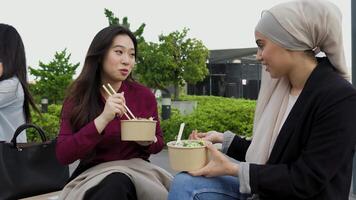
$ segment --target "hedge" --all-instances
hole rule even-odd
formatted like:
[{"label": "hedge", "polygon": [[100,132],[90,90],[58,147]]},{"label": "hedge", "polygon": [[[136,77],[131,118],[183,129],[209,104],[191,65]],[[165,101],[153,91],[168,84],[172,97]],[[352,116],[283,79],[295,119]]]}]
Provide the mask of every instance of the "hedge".
[{"label": "hedge", "polygon": [[[175,140],[179,129],[180,123],[184,122],[186,125],[183,134],[183,139],[187,138],[191,131],[195,129],[199,131],[205,131],[214,130],[222,132],[228,130],[229,130],[239,135],[250,137],[252,132],[254,111],[255,107],[255,101],[249,100],[229,98],[209,96],[182,96],[180,100],[198,101],[198,106],[194,112],[185,116],[180,115],[178,110],[172,109],[171,117],[170,119],[161,121],[161,127],[163,131],[165,140],[166,142]],[[61,105],[50,105],[48,108],[48,113],[43,113],[41,118],[37,113],[32,113],[32,122],[42,127],[46,132],[48,137],[52,139],[57,136],[59,129],[59,118],[61,109]],[[28,130],[27,135],[29,141],[39,141],[39,136],[32,130]]]},{"label": "hedge", "polygon": [[[40,116],[39,114],[35,112],[31,112],[32,119],[32,123],[37,125],[43,128],[43,129],[46,133],[46,135],[49,139],[53,139],[58,135],[59,129],[59,119],[62,106],[63,105],[57,105],[53,104],[48,106],[48,112],[46,113],[42,113]],[[40,141],[40,138],[38,134],[32,129],[27,130],[27,135],[28,141]]]},{"label": "hedge", "polygon": [[198,101],[198,106],[194,112],[185,116],[180,115],[178,111],[172,112],[170,119],[161,121],[161,126],[164,133],[165,142],[175,140],[179,129],[180,123],[185,122],[185,127],[182,138],[184,139],[188,138],[189,134],[195,129],[199,131],[204,132],[211,130],[222,132],[229,130],[239,135],[243,136],[250,137],[252,133],[254,112],[255,108],[255,101],[249,100],[228,98],[209,96],[182,96],[181,100]]}]

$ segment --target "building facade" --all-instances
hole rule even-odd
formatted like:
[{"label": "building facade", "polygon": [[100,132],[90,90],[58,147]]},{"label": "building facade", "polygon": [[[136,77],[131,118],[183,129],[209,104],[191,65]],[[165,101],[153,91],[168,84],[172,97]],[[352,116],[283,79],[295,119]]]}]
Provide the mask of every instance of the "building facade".
[{"label": "building facade", "polygon": [[260,86],[261,74],[261,64],[256,59],[257,48],[246,48],[242,49],[211,50],[210,53],[209,63],[206,64],[209,70],[209,74],[203,81],[193,85],[188,84],[187,89],[187,93],[190,95],[210,95],[227,97],[251,99],[257,99]]}]

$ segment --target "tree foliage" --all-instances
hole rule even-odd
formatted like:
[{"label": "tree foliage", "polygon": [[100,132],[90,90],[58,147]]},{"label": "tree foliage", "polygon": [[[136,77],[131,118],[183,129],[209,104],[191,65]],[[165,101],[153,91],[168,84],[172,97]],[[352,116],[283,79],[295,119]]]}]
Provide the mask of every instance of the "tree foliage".
[{"label": "tree foliage", "polygon": [[48,98],[49,102],[55,104],[59,103],[64,99],[65,91],[68,86],[72,81],[76,70],[80,63],[72,64],[70,61],[71,54],[67,54],[67,49],[64,49],[63,51],[55,53],[54,59],[47,64],[39,61],[39,69],[30,67],[30,74],[34,75],[36,83],[31,86],[31,91],[37,96],[43,98]]},{"label": "tree foliage", "polygon": [[[131,30],[130,24],[127,17],[123,17],[122,21],[120,24],[120,19],[114,15],[114,13],[108,9],[106,9],[104,10],[106,18],[108,19],[109,25],[120,25],[125,27]],[[143,31],[144,33],[145,23],[142,23],[136,31],[133,31],[134,36],[135,35],[138,42],[139,45],[142,42],[144,42]]]},{"label": "tree foliage", "polygon": [[153,43],[147,43],[141,46],[142,50],[142,56],[138,63],[137,72],[141,80],[149,86],[155,88],[167,91],[167,87],[174,85],[175,90],[174,99],[179,99],[179,86],[182,86],[186,83],[194,84],[204,79],[208,73],[208,69],[206,63],[209,55],[209,51],[200,40],[193,38],[187,38],[188,29],[185,28],[181,31],[176,31],[166,35],[159,35],[159,44]]}]

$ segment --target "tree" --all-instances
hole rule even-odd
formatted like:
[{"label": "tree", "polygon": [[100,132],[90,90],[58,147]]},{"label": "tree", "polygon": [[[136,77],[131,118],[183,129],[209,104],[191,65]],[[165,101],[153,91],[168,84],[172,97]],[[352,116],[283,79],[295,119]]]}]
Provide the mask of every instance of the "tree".
[{"label": "tree", "polygon": [[48,98],[49,102],[54,104],[58,103],[64,99],[65,91],[68,86],[72,81],[76,70],[80,63],[73,64],[69,62],[71,54],[67,55],[67,49],[60,52],[56,52],[53,60],[46,64],[40,61],[39,62],[39,69],[37,69],[30,67],[30,74],[34,75],[36,83],[33,85],[31,87],[32,92],[37,96],[45,97]]},{"label": "tree", "polygon": [[[105,8],[104,11],[105,11],[105,15],[107,18],[110,26],[111,25],[120,25],[125,27],[129,29],[130,29],[130,24],[127,17],[123,17],[122,23],[120,23],[120,19],[114,15],[114,13],[108,9]],[[139,28],[135,31],[133,31],[134,36],[135,35],[138,42],[139,45],[142,42],[144,42],[144,39],[142,35],[144,31],[145,25],[145,23],[142,23]]]},{"label": "tree", "polygon": [[169,90],[166,88],[170,85],[172,85],[172,78],[170,74],[172,70],[169,64],[170,61],[168,57],[167,57],[159,44],[150,42],[151,43],[142,43],[140,46],[140,53],[139,51],[140,56],[138,59],[137,66],[135,70],[136,76],[140,81],[149,87],[156,89],[160,89],[169,95]]},{"label": "tree", "polygon": [[141,52],[142,56],[139,60],[136,72],[138,73],[141,80],[150,87],[161,89],[167,92],[167,87],[173,85],[174,87],[174,99],[179,100],[179,86],[182,86],[186,83],[195,84],[205,78],[208,73],[208,69],[206,64],[209,54],[208,50],[201,41],[194,38],[187,38],[188,29],[184,28],[182,32],[176,31],[166,35],[159,35],[159,44],[151,43],[141,46]]}]

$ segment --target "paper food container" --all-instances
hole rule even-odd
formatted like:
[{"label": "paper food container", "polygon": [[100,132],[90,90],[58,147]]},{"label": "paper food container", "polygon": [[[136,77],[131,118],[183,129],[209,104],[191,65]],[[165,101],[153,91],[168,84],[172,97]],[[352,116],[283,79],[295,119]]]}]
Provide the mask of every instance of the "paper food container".
[{"label": "paper food container", "polygon": [[157,121],[155,120],[138,119],[136,120],[121,120],[121,140],[124,141],[154,141],[154,139],[156,131],[156,125]]},{"label": "paper food container", "polygon": [[[176,171],[190,171],[197,170],[203,167],[207,164],[209,160],[208,155],[208,150],[205,144],[209,141],[203,141],[203,146],[195,147],[189,147],[179,146],[175,145],[177,141],[172,141],[168,143],[167,142],[170,164],[172,169]],[[199,142],[196,140],[182,140],[183,143],[194,141],[195,142]]]}]

